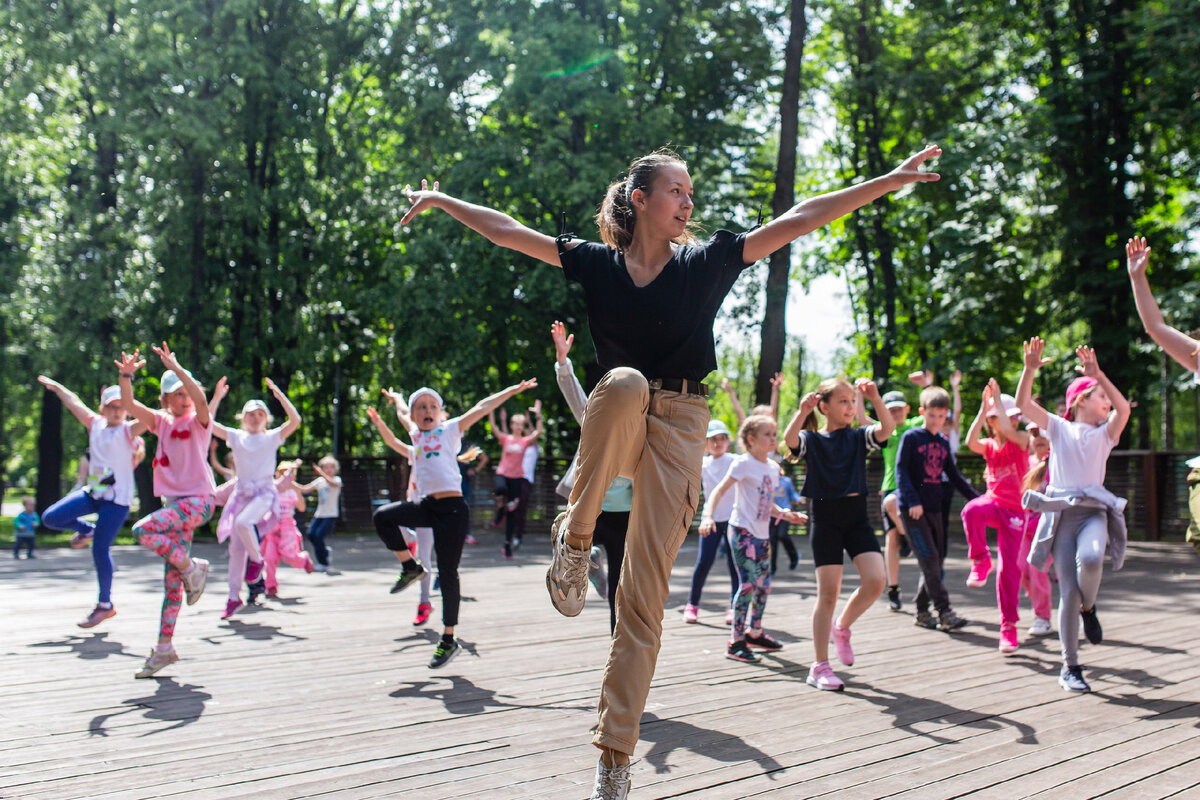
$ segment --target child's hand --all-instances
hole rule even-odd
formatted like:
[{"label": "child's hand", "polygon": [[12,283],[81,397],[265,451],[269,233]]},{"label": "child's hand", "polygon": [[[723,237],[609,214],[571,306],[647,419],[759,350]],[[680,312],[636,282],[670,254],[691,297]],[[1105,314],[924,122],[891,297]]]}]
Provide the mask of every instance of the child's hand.
[{"label": "child's hand", "polygon": [[716,528],[715,522],[711,516],[705,515],[702,518],[699,528],[699,533],[703,538],[715,532]]},{"label": "child's hand", "polygon": [[920,388],[926,388],[933,385],[934,379],[933,373],[929,370],[919,370],[911,373],[908,377],[910,381]]},{"label": "child's hand", "polygon": [[52,391],[56,392],[63,388],[60,384],[47,376],[39,375],[37,379],[43,386]]},{"label": "child's hand", "polygon": [[533,406],[530,410],[534,415],[541,416],[542,408],[542,402],[539,397],[535,402]]},{"label": "child's hand", "polygon": [[434,207],[436,196],[439,192],[439,182],[435,180],[432,192],[428,188],[428,182],[425,178],[421,180],[421,192],[414,191],[409,183],[405,185],[404,192],[411,205],[409,209],[401,219],[401,225],[405,225],[418,215]]},{"label": "child's hand", "polygon": [[1044,351],[1045,343],[1040,337],[1035,336],[1023,343],[1023,364],[1025,369],[1035,371],[1052,362],[1050,359],[1043,359],[1042,356]]},{"label": "child's hand", "polygon": [[265,380],[265,385],[270,392],[277,397],[282,397],[282,392],[271,378],[267,377]]},{"label": "child's hand", "polygon": [[816,409],[820,401],[820,396],[814,392],[809,392],[803,399],[800,406],[799,413],[802,418],[806,417]]},{"label": "child's hand", "polygon": [[120,374],[127,377],[131,377],[141,368],[146,365],[146,361],[140,358],[140,351],[135,349],[132,354],[128,354],[122,351],[120,359],[114,361],[119,370]]},{"label": "child's hand", "polygon": [[875,382],[869,379],[858,379],[855,384],[857,389],[864,397],[873,402],[883,402],[877,386]]},{"label": "child's hand", "polygon": [[779,514],[779,518],[791,524],[802,524],[807,521],[807,517],[800,513],[789,509],[781,509],[781,513]]},{"label": "child's hand", "polygon": [[728,379],[723,377],[721,381],[721,386],[722,390],[729,394],[733,394],[733,388]]},{"label": "child's hand", "polygon": [[963,378],[962,372],[956,369],[951,375],[949,381],[952,388],[957,388],[961,385]]},{"label": "child's hand", "polygon": [[1140,238],[1135,236],[1127,242],[1126,248],[1128,272],[1132,278],[1140,277],[1145,275],[1151,250],[1144,237]]},{"label": "child's hand", "polygon": [[1076,355],[1080,362],[1080,365],[1076,367],[1076,371],[1086,376],[1098,379],[1101,373],[1096,356],[1095,350],[1085,345],[1076,348]]},{"label": "child's hand", "polygon": [[381,390],[382,393],[388,403],[395,406],[401,412],[407,414],[409,410],[402,394],[389,387]]},{"label": "child's hand", "polygon": [[152,349],[160,358],[164,366],[168,369],[176,372],[176,374],[181,376],[182,368],[179,364],[174,354],[170,349],[167,342],[163,341],[161,346],[152,345]]},{"label": "child's hand", "polygon": [[564,324],[560,321],[554,321],[551,326],[551,334],[555,346],[557,363],[563,364],[566,360],[573,343],[574,338],[573,334],[567,335]]},{"label": "child's hand", "polygon": [[911,518],[915,520],[919,520],[923,515],[923,506],[918,505],[910,508],[908,514]]},{"label": "child's hand", "polygon": [[229,388],[228,382],[226,376],[222,376],[217,382],[214,388],[211,402],[219,402],[228,394]]},{"label": "child's hand", "polygon": [[889,176],[900,182],[900,187],[916,182],[923,182],[938,181],[941,177],[938,173],[921,171],[921,166],[927,161],[940,155],[942,151],[938,145],[927,145],[924,149],[908,158],[891,172]]},{"label": "child's hand", "polygon": [[779,391],[781,388],[784,381],[783,376],[781,372],[776,372],[769,382],[774,391]]},{"label": "child's hand", "polygon": [[529,389],[536,388],[538,384],[536,378],[532,378],[521,381],[522,382],[515,387],[517,395]]},{"label": "child's hand", "polygon": [[372,423],[378,426],[381,422],[381,418],[375,408],[369,406],[366,410],[366,414]]}]

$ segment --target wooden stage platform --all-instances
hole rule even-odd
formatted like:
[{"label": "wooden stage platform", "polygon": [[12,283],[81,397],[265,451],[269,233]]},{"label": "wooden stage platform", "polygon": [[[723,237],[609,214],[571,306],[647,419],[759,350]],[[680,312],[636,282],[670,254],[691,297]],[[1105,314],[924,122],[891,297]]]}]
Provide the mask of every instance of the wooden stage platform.
[{"label": "wooden stage platform", "polygon": [[[225,556],[212,544],[197,548],[216,565],[204,598],[181,614],[175,643],[182,659],[149,681],[132,678],[156,638],[161,569],[150,552],[121,547],[114,596],[120,615],[89,632],[75,627],[95,601],[95,581],[88,551],[43,550],[36,561],[0,559],[0,724],[0,798],[490,798],[585,798],[598,752],[588,743],[608,637],[606,604],[593,593],[581,617],[565,620],[550,609],[542,581],[549,551],[544,536],[528,544],[513,562],[502,561],[495,539],[467,549],[463,572],[465,601],[459,631],[467,650],[441,671],[427,669],[435,629],[413,629],[417,589],[392,597],[393,561],[372,536],[335,540],[337,577],[282,570],[282,597],[223,622]],[[818,692],[803,682],[812,657],[809,617],[814,589],[811,562],[777,576],[765,623],[787,646],[757,666],[725,660],[721,597],[729,587],[723,570],[710,576],[700,625],[684,625],[681,614],[697,543],[690,537],[676,565],[661,654],[633,770],[633,798],[1023,798],[1200,798],[1200,558],[1185,544],[1133,544],[1124,572],[1106,570],[1098,606],[1107,642],[1081,650],[1094,693],[1075,697],[1057,687],[1058,638],[1030,640],[1023,633],[1032,617],[1024,600],[1020,654],[1001,658],[993,587],[968,590],[963,546],[952,550],[947,577],[956,609],[974,622],[956,636],[915,628],[909,605],[898,615],[881,602],[855,627],[856,666],[837,669],[848,685],[844,694]],[[910,598],[918,570],[906,560],[902,580]]]}]

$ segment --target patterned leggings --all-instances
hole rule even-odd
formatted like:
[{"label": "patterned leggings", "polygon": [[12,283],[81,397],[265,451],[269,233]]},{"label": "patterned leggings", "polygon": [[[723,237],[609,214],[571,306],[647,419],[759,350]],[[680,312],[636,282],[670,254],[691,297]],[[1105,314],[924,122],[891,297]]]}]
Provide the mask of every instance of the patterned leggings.
[{"label": "patterned leggings", "polygon": [[757,630],[761,628],[761,622],[771,584],[770,567],[770,548],[768,539],[759,539],[745,529],[730,524],[728,531],[728,537],[734,564],[737,570],[739,585],[733,604],[734,614],[730,641],[735,642],[744,639],[746,629]]},{"label": "patterned leggings", "polygon": [[172,636],[184,596],[182,573],[184,565],[188,563],[192,536],[195,529],[210,519],[215,505],[212,495],[174,498],[167,498],[163,507],[138,521],[134,526],[133,533],[141,545],[150,549],[164,559],[164,599],[161,612],[159,637],[168,641]]}]

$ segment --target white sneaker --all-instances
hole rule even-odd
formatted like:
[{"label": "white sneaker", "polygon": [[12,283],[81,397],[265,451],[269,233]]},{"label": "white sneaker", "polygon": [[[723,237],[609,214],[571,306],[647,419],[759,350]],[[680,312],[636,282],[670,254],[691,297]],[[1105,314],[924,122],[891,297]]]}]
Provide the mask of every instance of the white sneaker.
[{"label": "white sneaker", "polygon": [[577,616],[583,609],[586,601],[588,578],[589,551],[579,550],[571,547],[565,542],[567,512],[562,512],[555,520],[551,530],[553,546],[553,558],[546,575],[546,585],[554,608],[567,617]]},{"label": "white sneaker", "polygon": [[1034,621],[1028,630],[1029,635],[1034,636],[1047,636],[1054,633],[1050,620],[1038,617]]},{"label": "white sneaker", "polygon": [[153,650],[139,671],[135,673],[135,678],[146,678],[151,677],[159,671],[169,665],[177,662],[179,658],[176,652],[173,648],[165,652],[159,652],[157,649]]},{"label": "white sneaker", "polygon": [[591,800],[626,800],[630,787],[630,764],[606,766],[602,759],[598,762],[596,775],[591,797]]},{"label": "white sneaker", "polygon": [[186,592],[186,601],[188,605],[194,605],[201,597],[205,589],[207,576],[209,569],[209,563],[206,559],[192,557],[192,568],[182,574],[183,581]]}]

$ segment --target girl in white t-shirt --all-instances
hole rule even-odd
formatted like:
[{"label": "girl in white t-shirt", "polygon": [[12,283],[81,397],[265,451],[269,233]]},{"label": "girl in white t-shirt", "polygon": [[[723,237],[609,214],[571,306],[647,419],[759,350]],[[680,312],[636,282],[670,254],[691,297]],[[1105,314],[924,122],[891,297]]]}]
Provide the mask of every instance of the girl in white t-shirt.
[{"label": "girl in white t-shirt", "polygon": [[[464,431],[509,398],[538,385],[535,378],[510,387],[481,401],[460,417],[446,419],[441,396],[431,388],[423,387],[410,394],[407,415],[398,406],[397,412],[412,441],[413,478],[424,495],[417,503],[409,501],[390,503],[376,510],[373,519],[378,535],[388,549],[392,550],[401,564],[401,572],[391,590],[395,594],[421,579],[428,570],[409,550],[403,528],[432,527],[443,603],[444,631],[429,664],[430,668],[442,667],[458,653],[460,646],[454,635],[461,600],[458,567],[469,526],[469,513],[462,495],[462,481],[457,459]],[[370,408],[368,415],[390,447],[400,451],[404,446],[384,424],[375,410]]]},{"label": "girl in white t-shirt", "polygon": [[[702,591],[711,568],[720,552],[723,551],[731,582],[730,600],[725,622],[732,623],[734,602],[738,591],[737,569],[730,551],[727,537],[734,496],[728,493],[719,505],[714,506],[713,513],[715,526],[712,533],[706,534],[702,530],[687,603],[684,610],[684,621],[689,624],[698,622],[699,605]],[[729,450],[732,438],[725,423],[720,420],[710,420],[706,434],[706,444],[701,473],[702,490],[707,498],[725,477],[736,458]],[[731,391],[730,397],[736,399]]]},{"label": "girl in white t-shirt", "polygon": [[735,498],[729,521],[728,537],[739,579],[739,589],[734,601],[734,611],[727,657],[737,661],[756,662],[761,659],[748,648],[753,647],[768,651],[777,651],[783,646],[763,630],[761,622],[770,588],[770,562],[769,527],[772,516],[799,524],[807,520],[806,516],[775,505],[774,496],[780,472],[780,465],[768,457],[778,446],[776,421],[766,415],[750,415],[739,427],[739,439],[747,452],[736,457],[728,472],[705,502],[700,529],[702,535],[711,535],[716,529],[714,514],[726,492],[734,490]]},{"label": "girl in white t-shirt", "polygon": [[[129,421],[122,405],[119,386],[110,386],[101,393],[100,414],[89,409],[77,395],[48,377],[39,376],[39,382],[56,394],[66,407],[89,431],[89,469],[84,485],[46,509],[41,521],[52,530],[73,530],[72,547],[83,547],[91,540],[99,587],[99,597],[96,607],[78,626],[90,628],[117,614],[110,599],[114,567],[110,553],[110,547],[128,515],[135,491],[133,473],[139,451],[143,457],[145,450],[137,448],[138,435],[147,429],[141,422]],[[95,524],[81,518],[96,513]]]},{"label": "girl in white t-shirt", "polygon": [[[1119,543],[1110,541],[1110,517],[1119,515],[1126,503],[1103,488],[1109,452],[1115,447],[1132,411],[1128,402],[1098,366],[1095,351],[1085,345],[1076,349],[1082,374],[1067,389],[1065,418],[1049,413],[1032,399],[1032,382],[1038,369],[1050,362],[1041,360],[1045,342],[1035,337],[1024,344],[1024,366],[1015,400],[1026,418],[1043,429],[1050,443],[1048,470],[1050,484],[1043,496],[1027,491],[1023,500],[1025,507],[1044,511],[1029,560],[1034,566],[1043,566],[1047,552],[1052,551],[1060,591],[1059,626],[1063,663],[1058,683],[1067,691],[1090,692],[1078,661],[1079,624],[1082,617],[1084,633],[1092,645],[1102,642],[1102,631],[1095,609],[1106,546]],[[1122,551],[1113,550],[1115,568],[1119,568]],[[1033,504],[1043,497],[1049,505]],[[1123,535],[1123,522],[1115,532]]]},{"label": "girl in white t-shirt", "polygon": [[214,423],[213,435],[226,441],[233,454],[237,482],[232,494],[226,503],[218,525],[218,541],[228,540],[230,561],[228,571],[229,597],[221,619],[229,619],[243,604],[240,593],[244,581],[253,584],[262,576],[263,562],[256,526],[262,525],[264,531],[274,528],[279,518],[279,500],[275,482],[275,473],[278,450],[286,439],[299,428],[302,419],[295,407],[269,377],[265,383],[287,414],[287,421],[279,427],[268,429],[272,418],[264,401],[255,399],[246,402],[240,415],[240,429]]}]

